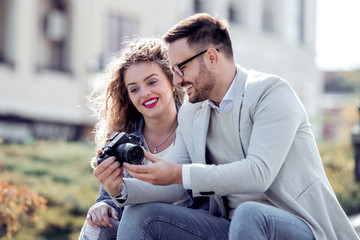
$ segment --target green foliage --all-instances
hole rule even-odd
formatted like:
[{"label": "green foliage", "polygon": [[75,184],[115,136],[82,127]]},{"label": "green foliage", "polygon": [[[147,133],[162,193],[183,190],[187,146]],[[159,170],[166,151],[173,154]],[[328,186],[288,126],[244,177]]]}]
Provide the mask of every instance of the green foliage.
[{"label": "green foliage", "polygon": [[92,170],[90,166],[90,159],[94,154],[93,147],[80,143],[33,141],[24,145],[10,144],[0,144],[0,160],[3,164],[0,166],[1,178],[6,179],[10,183],[17,186],[22,186],[26,185],[31,191],[45,198],[47,202],[48,207],[46,211],[36,223],[29,225],[22,226],[12,239],[17,240],[38,239],[36,240],[78,239],[79,234],[89,207],[94,203],[98,193],[98,185],[92,174]]},{"label": "green foliage", "polygon": [[[359,214],[360,210],[360,185],[355,179],[355,170],[354,150],[351,141],[351,133],[353,128],[358,122],[359,116],[356,104],[357,98],[349,98],[347,104],[342,107],[338,113],[338,117],[336,120],[336,125],[338,128],[337,138],[332,140],[318,144],[324,167],[330,182],[337,196],[339,201],[347,215]],[[355,79],[351,80],[355,83]],[[356,82],[360,82],[358,78]]]},{"label": "green foliage", "polygon": [[[89,162],[94,153],[94,149],[84,144],[76,143],[33,141],[24,145],[8,144],[0,144],[0,160],[2,164],[0,168],[1,177],[16,186],[26,186],[33,192],[45,198],[48,206],[46,211],[35,223],[23,225],[12,239],[17,240],[55,240],[59,239],[66,240],[73,240],[78,239],[80,230],[85,220],[86,212],[94,202],[98,194],[98,185],[92,174],[92,170]],[[339,142],[325,142],[319,144],[319,148],[327,175],[341,204],[348,215],[360,212],[360,187],[354,179],[354,167],[353,150],[348,136],[347,140]]]},{"label": "green foliage", "polygon": [[355,163],[353,155],[353,150],[350,141],[344,141],[346,142],[337,143],[333,142],[329,143],[329,142],[319,144],[319,148],[322,158],[326,173],[333,188],[337,196],[339,201],[347,215],[351,215],[356,214],[360,212],[360,188],[359,184],[355,180],[355,175],[354,173]]}]

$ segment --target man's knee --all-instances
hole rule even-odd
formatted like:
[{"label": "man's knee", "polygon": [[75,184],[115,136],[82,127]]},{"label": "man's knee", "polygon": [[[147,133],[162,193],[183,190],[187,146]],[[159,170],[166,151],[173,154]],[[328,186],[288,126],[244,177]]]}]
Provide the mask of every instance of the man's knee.
[{"label": "man's knee", "polygon": [[245,202],[239,205],[236,209],[234,213],[233,218],[236,217],[236,218],[239,217],[247,219],[247,218],[251,218],[256,215],[262,212],[262,204],[260,203],[254,202],[248,201],[250,202]]},{"label": "man's knee", "polygon": [[266,218],[263,211],[263,206],[265,205],[255,202],[246,202],[239,205],[236,209],[231,220],[229,233],[230,239],[237,239],[241,236],[245,239],[263,239],[264,231],[264,222]]},{"label": "man's knee", "polygon": [[231,225],[236,225],[238,229],[239,228],[245,228],[245,229],[249,226],[253,226],[257,225],[261,226],[266,218],[264,213],[263,210],[264,205],[260,203],[249,201],[251,202],[246,202],[239,205],[236,209],[234,213],[232,218]]}]

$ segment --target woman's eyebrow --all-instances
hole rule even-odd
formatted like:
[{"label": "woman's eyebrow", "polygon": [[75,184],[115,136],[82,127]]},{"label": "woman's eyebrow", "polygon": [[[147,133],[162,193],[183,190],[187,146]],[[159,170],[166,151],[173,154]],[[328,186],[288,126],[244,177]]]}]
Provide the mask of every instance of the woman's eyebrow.
[{"label": "woman's eyebrow", "polygon": [[152,74],[151,74],[148,76],[144,78],[144,82],[145,81],[153,76],[160,76],[158,74],[154,73]]},{"label": "woman's eyebrow", "polygon": [[[145,77],[143,81],[145,82],[145,81],[154,76],[160,76],[158,74],[154,73],[152,74],[148,75],[150,76]],[[127,84],[127,86],[134,85],[136,85],[136,82],[131,82]]]}]

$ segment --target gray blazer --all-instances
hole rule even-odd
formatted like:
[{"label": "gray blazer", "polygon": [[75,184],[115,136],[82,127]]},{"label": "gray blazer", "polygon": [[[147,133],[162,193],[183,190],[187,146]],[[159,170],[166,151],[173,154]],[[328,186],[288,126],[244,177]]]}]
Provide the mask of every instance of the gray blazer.
[{"label": "gray blazer", "polygon": [[274,205],[298,216],[307,222],[311,228],[316,239],[359,239],[340,205],[326,176],[304,107],[288,83],[279,77],[252,71],[247,71],[237,66],[236,82],[234,87],[233,122],[239,136],[238,145],[245,157],[240,156],[231,163],[219,166],[211,165],[205,165],[206,136],[209,123],[210,111],[207,101],[199,103],[183,105],[179,113],[179,125],[171,160],[182,163],[192,162],[190,169],[190,174],[193,196],[213,195],[210,210],[213,214],[224,216],[225,212],[221,196],[253,192],[264,193],[267,199]]}]

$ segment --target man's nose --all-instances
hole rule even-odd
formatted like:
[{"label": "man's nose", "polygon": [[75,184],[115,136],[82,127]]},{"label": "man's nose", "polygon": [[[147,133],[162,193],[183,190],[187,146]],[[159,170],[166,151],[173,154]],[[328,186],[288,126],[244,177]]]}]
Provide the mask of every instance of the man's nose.
[{"label": "man's nose", "polygon": [[180,87],[183,80],[183,78],[179,76],[175,73],[173,76],[173,84],[175,85],[179,85]]}]

